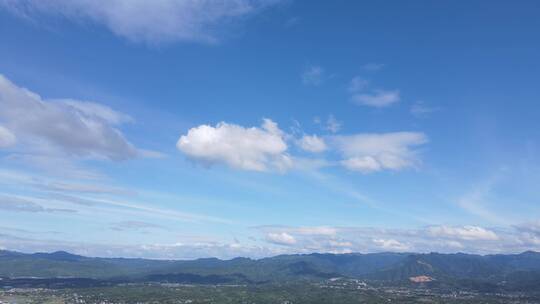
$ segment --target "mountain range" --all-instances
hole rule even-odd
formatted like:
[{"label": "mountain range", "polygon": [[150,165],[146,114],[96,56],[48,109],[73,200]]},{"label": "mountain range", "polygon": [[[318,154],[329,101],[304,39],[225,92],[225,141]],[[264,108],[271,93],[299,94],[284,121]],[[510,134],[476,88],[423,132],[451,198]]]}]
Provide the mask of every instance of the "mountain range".
[{"label": "mountain range", "polygon": [[479,255],[462,253],[450,254],[433,253],[421,254],[414,253],[322,254],[282,255],[260,259],[236,258],[229,260],[222,260],[215,258],[206,258],[194,260],[157,260],[133,258],[101,258],[80,256],[61,251],[50,253],[38,253],[28,254],[5,250],[0,252],[0,285],[24,282],[56,282],[60,280],[77,280],[86,284],[120,282],[164,282],[214,284],[223,283],[250,283],[283,282],[295,280],[321,280],[340,277],[367,280],[375,282],[409,282],[412,277],[426,276],[436,284],[456,284],[500,286],[509,286],[514,289],[540,287],[540,253],[529,251],[518,254]]}]

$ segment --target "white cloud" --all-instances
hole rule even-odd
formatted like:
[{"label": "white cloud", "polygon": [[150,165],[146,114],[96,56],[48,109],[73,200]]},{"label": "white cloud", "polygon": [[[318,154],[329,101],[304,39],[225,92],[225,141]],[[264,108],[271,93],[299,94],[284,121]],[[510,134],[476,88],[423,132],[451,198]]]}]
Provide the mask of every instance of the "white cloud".
[{"label": "white cloud", "polygon": [[105,106],[93,103],[70,100],[69,102],[44,100],[38,95],[24,88],[19,87],[0,74],[0,122],[12,131],[20,141],[35,148],[43,150],[60,150],[68,155],[100,157],[116,160],[122,160],[137,156],[138,152],[136,148],[124,138],[123,134],[112,125],[122,122],[122,117],[128,117]]},{"label": "white cloud", "polygon": [[358,76],[356,76],[350,82],[348,90],[351,92],[358,92],[364,89],[369,85],[369,81]]},{"label": "white cloud", "polygon": [[214,127],[207,125],[203,125],[190,129],[187,134],[180,137],[177,143],[177,148],[187,156],[196,161],[206,164],[223,163],[233,168],[246,170],[261,171],[266,171],[272,169],[276,169],[280,171],[286,170],[292,166],[292,160],[286,152],[287,148],[287,144],[284,137],[284,133],[279,129],[276,123],[268,119],[264,119],[263,125],[259,128],[255,127],[247,128],[237,125],[223,122],[219,123]]},{"label": "white cloud", "polygon": [[128,220],[130,221],[124,221],[113,223],[110,227],[110,229],[118,231],[146,231],[152,229],[163,229],[164,227],[160,225],[155,224],[142,221]]},{"label": "white cloud", "polygon": [[540,220],[537,221],[520,224],[515,227],[521,231],[535,235],[540,236]]},{"label": "white cloud", "polygon": [[[212,238],[197,236],[184,236],[179,239],[177,235],[172,242],[136,245],[122,244],[98,244],[61,241],[45,238],[43,233],[34,239],[28,238],[39,232],[0,228],[0,243],[9,249],[27,252],[65,250],[79,254],[92,256],[165,258],[188,259],[207,257],[230,258],[241,256],[258,258],[283,254],[321,252],[319,253],[344,253],[357,252],[364,253],[392,251],[425,253],[432,252],[450,253],[461,252],[480,254],[507,253],[518,253],[528,250],[540,250],[540,237],[523,232],[519,229],[511,230],[506,229],[498,230],[498,239],[463,239],[458,236],[440,236],[432,235],[427,228],[409,229],[385,229],[369,227],[332,227],[320,226],[308,227],[263,226],[255,227],[263,236],[262,243],[258,243],[258,237],[248,237],[245,241],[234,238],[234,242],[218,241]],[[144,223],[132,223],[126,225],[131,229],[148,225]],[[457,228],[462,226],[451,226]]]},{"label": "white cloud", "polygon": [[501,215],[494,212],[490,206],[492,197],[492,192],[497,183],[500,178],[500,172],[497,172],[496,174],[477,184],[473,185],[471,190],[460,197],[456,199],[456,204],[465,211],[482,219],[494,223],[504,225],[509,225],[514,221],[507,215]]},{"label": "white cloud", "polygon": [[326,150],[327,148],[325,141],[320,137],[316,135],[304,135],[299,141],[298,139],[298,144],[300,147],[302,149],[309,152],[316,153],[322,152]]},{"label": "white cloud", "polygon": [[333,136],[333,143],[346,159],[342,160],[342,165],[351,170],[366,173],[385,169],[394,170],[398,170],[413,166],[418,162],[416,155],[417,153],[411,147],[427,143],[427,138],[423,133],[411,132],[397,132],[393,133],[373,134],[361,134],[345,136]]},{"label": "white cloud", "polygon": [[337,120],[334,116],[334,115],[330,114],[327,119],[326,122],[323,122],[320,117],[314,117],[313,122],[321,127],[321,129],[334,133],[338,132],[341,128],[343,124],[342,122]]},{"label": "white cloud", "polygon": [[355,104],[380,108],[389,106],[400,101],[400,94],[398,90],[370,90],[370,92],[365,92],[369,85],[369,81],[359,76],[354,76],[349,85],[348,90],[351,94],[350,100],[355,103]]},{"label": "white cloud", "polygon": [[[352,247],[353,245],[351,242],[347,241],[340,241],[330,240],[329,243],[332,246],[337,248],[344,247]],[[347,252],[343,252],[345,253],[349,253],[353,252],[349,249],[348,248]]]},{"label": "white cloud", "polygon": [[274,226],[271,225],[267,226],[258,226],[253,228],[263,231],[267,231],[277,233],[285,232],[289,234],[295,235],[310,236],[329,236],[327,237],[335,236],[340,229],[335,227],[327,226],[302,226],[298,227],[284,226]]},{"label": "white cloud", "polygon": [[13,146],[16,142],[16,138],[14,134],[6,128],[2,126],[0,126],[0,148],[5,148],[11,146]]},{"label": "white cloud", "polygon": [[[45,177],[37,174],[35,172],[29,173],[22,171],[16,171],[0,169],[0,185],[17,185],[23,187],[27,190],[43,190],[47,192],[76,193],[110,194],[134,196],[137,192],[125,188],[117,187],[107,184],[97,184],[93,182],[90,183],[74,180],[78,177],[73,177],[56,179],[49,175]],[[56,165],[62,165],[54,163]]]},{"label": "white cloud", "polygon": [[148,243],[137,245],[125,243],[101,243],[64,241],[53,239],[44,232],[33,231],[27,232],[0,228],[0,243],[11,250],[30,253],[39,252],[51,252],[62,250],[81,255],[93,257],[119,257],[173,259],[190,259],[215,257],[225,259],[232,259],[240,256],[259,257],[273,256],[284,253],[287,247],[279,246],[266,247],[235,242],[219,242],[211,239],[192,236],[184,237],[185,242],[179,241],[167,243]]},{"label": "white cloud", "polygon": [[285,232],[281,232],[283,233],[268,233],[266,237],[267,241],[275,244],[284,245],[293,245],[296,243],[296,239],[292,236]]},{"label": "white cloud", "polygon": [[194,222],[209,222],[231,224],[231,220],[208,215],[181,211],[177,209],[165,208],[156,205],[156,200],[170,199],[176,201],[181,201],[185,198],[165,195],[154,192],[150,193],[138,192],[128,189],[117,188],[112,185],[103,186],[94,184],[71,183],[71,181],[57,180],[29,173],[13,171],[0,170],[0,189],[8,189],[16,187],[25,191],[26,196],[14,196],[0,193],[0,202],[10,200],[12,205],[22,201],[46,206],[49,210],[53,209],[57,210],[76,207],[77,211],[86,212],[91,211],[93,215],[97,213],[105,216],[113,216],[120,219],[133,218],[140,219],[148,217],[163,220]]},{"label": "white cloud", "polygon": [[[323,137],[315,134],[298,137],[294,135],[303,132],[293,130],[293,134],[286,134],[271,120],[265,119],[262,126],[248,128],[234,124],[222,122],[215,126],[203,125],[189,129],[187,134],[181,136],[177,143],[177,148],[189,158],[205,165],[211,165],[221,163],[237,169],[257,171],[266,171],[296,169],[316,168],[339,165],[353,171],[368,173],[385,170],[397,170],[416,166],[419,162],[418,153],[413,147],[426,143],[428,138],[422,133],[410,132],[402,132],[375,134],[368,133],[343,136],[336,135]],[[293,142],[302,150],[314,153],[320,153],[328,151],[336,151],[343,156],[341,160],[329,160],[325,158],[315,159],[305,159],[287,153],[288,141]],[[334,131],[338,128],[338,123],[333,116],[329,116],[329,122],[336,123]],[[321,124],[320,120],[316,118],[315,122]]]},{"label": "white cloud", "polygon": [[39,204],[29,200],[13,196],[0,195],[0,210],[15,212],[29,212],[33,213],[40,212],[46,212],[50,213],[57,212],[73,213],[77,211],[71,209],[55,208],[46,208]]},{"label": "white cloud", "polygon": [[323,68],[319,66],[310,66],[303,72],[302,77],[302,82],[306,85],[311,85],[315,86],[319,85],[323,82],[324,72]]},{"label": "white cloud", "polygon": [[316,226],[312,227],[298,227],[297,229],[293,230],[299,234],[306,235],[317,235],[332,236],[336,235],[337,231],[339,230],[334,227],[324,226]]},{"label": "white cloud", "polygon": [[400,94],[398,90],[391,90],[393,91],[385,90],[378,90],[371,94],[366,93],[362,93],[354,94],[351,98],[354,103],[361,105],[369,106],[374,107],[378,107],[380,108],[389,106],[400,101]]},{"label": "white cloud", "polygon": [[368,71],[378,71],[384,68],[385,64],[375,63],[368,63],[361,67],[365,70]]},{"label": "white cloud", "polygon": [[[329,136],[323,138],[317,135],[305,135],[296,139],[294,135],[284,133],[272,120],[265,119],[262,126],[249,128],[223,122],[219,123],[215,126],[203,125],[190,129],[187,134],[181,136],[177,143],[177,148],[189,158],[200,163],[207,165],[221,163],[237,169],[259,171],[269,171],[274,170],[283,171],[294,168],[315,168],[338,164],[350,170],[364,173],[368,173],[385,170],[397,170],[416,166],[419,162],[416,151],[412,147],[427,143],[427,138],[423,133],[403,132],[376,134],[360,134],[344,136]],[[287,140],[292,141],[306,152],[319,153],[334,149],[344,157],[338,161],[329,161],[325,159],[303,159],[287,153]],[[333,115],[328,120],[333,121]]]},{"label": "white cloud", "polygon": [[381,165],[374,157],[368,156],[362,157],[355,157],[347,159],[341,161],[341,164],[348,169],[354,171],[358,171],[364,173],[368,173],[378,171],[382,169]]},{"label": "white cloud", "polygon": [[477,253],[519,252],[533,248],[540,248],[540,235],[524,232],[519,226],[513,231],[500,228],[496,234],[493,230],[482,227],[469,225],[461,226],[431,226],[414,229],[392,229],[368,227],[297,226],[289,226],[269,225],[256,227],[265,237],[266,241],[270,242],[267,236],[272,233],[277,239],[284,235],[288,235],[287,239],[294,239],[294,243],[288,244],[289,253],[329,252],[334,253],[347,251],[358,252],[404,251],[409,252],[433,252],[452,253],[457,251]]},{"label": "white cloud", "polygon": [[496,233],[490,230],[477,226],[463,226],[459,227],[451,226],[432,226],[427,228],[427,232],[431,235],[437,237],[445,237],[458,239],[463,240],[498,240],[499,238]]},{"label": "white cloud", "polygon": [[394,251],[405,251],[409,250],[409,246],[398,241],[394,239],[373,239],[373,242],[379,247],[383,250]]},{"label": "white cloud", "polygon": [[97,120],[101,120],[111,124],[117,125],[128,122],[132,122],[133,120],[129,115],[115,111],[108,107],[103,105],[91,102],[80,101],[71,99],[64,99],[62,100],[58,100],[58,102],[62,102],[87,116]]},{"label": "white cloud", "polygon": [[424,117],[429,115],[430,114],[439,110],[439,108],[430,107],[425,104],[425,103],[421,101],[416,101],[410,108],[410,113],[415,116],[418,117]]},{"label": "white cloud", "polygon": [[39,151],[39,147],[37,147],[38,151],[31,150],[32,147],[22,147],[27,149],[28,153],[18,153],[15,151],[7,156],[0,160],[10,164],[22,168],[20,169],[32,170],[36,169],[47,174],[52,177],[59,177],[67,179],[97,180],[106,178],[106,176],[101,173],[96,169],[81,164],[77,160],[65,156],[64,153],[54,153],[54,151],[44,151],[49,153],[47,154],[35,154],[43,151]]},{"label": "white cloud", "polygon": [[224,27],[233,21],[254,13],[268,6],[278,2],[277,0],[237,0],[231,1],[209,0],[155,0],[151,1],[141,0],[9,0],[0,2],[0,7],[3,6],[13,13],[26,17],[35,18],[42,14],[64,17],[80,23],[89,21],[106,27],[115,34],[135,42],[152,43],[150,44],[178,41],[216,42]]},{"label": "white cloud", "polygon": [[343,124],[342,122],[337,120],[333,115],[329,115],[325,125],[324,128],[324,129],[333,133],[335,133],[341,130]]},{"label": "white cloud", "polygon": [[314,173],[320,169],[335,165],[331,162],[322,157],[311,158],[309,157],[296,157],[292,156],[293,164],[293,169],[295,170]]}]

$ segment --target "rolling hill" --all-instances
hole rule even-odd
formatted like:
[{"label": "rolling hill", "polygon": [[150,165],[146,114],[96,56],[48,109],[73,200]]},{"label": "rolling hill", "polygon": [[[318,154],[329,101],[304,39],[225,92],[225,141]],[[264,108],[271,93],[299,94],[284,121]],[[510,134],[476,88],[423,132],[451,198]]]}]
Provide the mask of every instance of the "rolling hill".
[{"label": "rolling hill", "polygon": [[228,260],[209,258],[193,260],[162,260],[115,258],[102,258],[86,257],[63,252],[26,254],[12,251],[0,251],[0,277],[4,278],[4,283],[14,279],[32,279],[71,278],[119,282],[148,281],[216,284],[237,282],[250,283],[278,282],[297,280],[318,280],[336,277],[354,278],[385,282],[407,282],[412,277],[427,276],[437,282],[484,282],[489,284],[511,286],[515,288],[522,286],[540,286],[540,253],[530,251],[519,254],[500,255],[446,254],[435,253],[423,254],[408,253],[334,254],[325,254],[285,255],[259,259],[239,258]]}]

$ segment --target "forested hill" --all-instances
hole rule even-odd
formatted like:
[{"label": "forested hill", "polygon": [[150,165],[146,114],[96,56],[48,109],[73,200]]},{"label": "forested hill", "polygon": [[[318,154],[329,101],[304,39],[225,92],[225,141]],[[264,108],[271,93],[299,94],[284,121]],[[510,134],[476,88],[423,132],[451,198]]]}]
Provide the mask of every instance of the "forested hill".
[{"label": "forested hill", "polygon": [[540,253],[530,251],[519,254],[500,255],[446,254],[435,253],[423,254],[406,253],[336,254],[283,255],[260,259],[238,258],[227,260],[209,258],[185,261],[181,260],[160,260],[117,258],[100,258],[86,257],[63,252],[26,254],[12,251],[0,251],[0,278],[82,278],[103,280],[152,281],[189,282],[200,283],[221,283],[234,282],[255,283],[294,280],[313,280],[340,277],[382,281],[408,281],[411,277],[426,276],[434,280],[479,280],[497,282],[527,278],[534,284],[540,281]]}]

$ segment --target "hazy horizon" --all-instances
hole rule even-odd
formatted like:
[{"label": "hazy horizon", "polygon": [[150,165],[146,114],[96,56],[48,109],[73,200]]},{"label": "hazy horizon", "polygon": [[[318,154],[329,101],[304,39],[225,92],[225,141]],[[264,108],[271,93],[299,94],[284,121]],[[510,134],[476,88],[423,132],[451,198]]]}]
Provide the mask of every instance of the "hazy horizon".
[{"label": "hazy horizon", "polygon": [[475,256],[481,256],[502,255],[507,256],[514,255],[518,255],[530,253],[540,253],[540,252],[531,250],[515,253],[489,254],[473,254],[461,252],[451,252],[447,253],[433,252],[397,252],[391,251],[369,252],[330,253],[321,252],[301,253],[296,253],[257,257],[239,256],[227,258],[210,257],[199,257],[189,258],[189,257],[174,259],[176,258],[148,258],[133,256],[134,257],[124,256],[88,256],[77,254],[62,250],[46,252],[24,252],[1,249],[0,251],[5,250],[5,251],[20,254],[20,253],[29,255],[36,254],[45,254],[49,255],[60,254],[66,254],[85,257],[85,258],[112,259],[134,259],[159,260],[188,261],[210,259],[216,259],[224,261],[228,261],[238,259],[244,259],[259,260],[278,257],[284,255],[288,256],[289,255],[308,256],[313,255],[364,255],[394,254],[403,255],[424,255],[433,254],[448,255],[461,254]]}]

